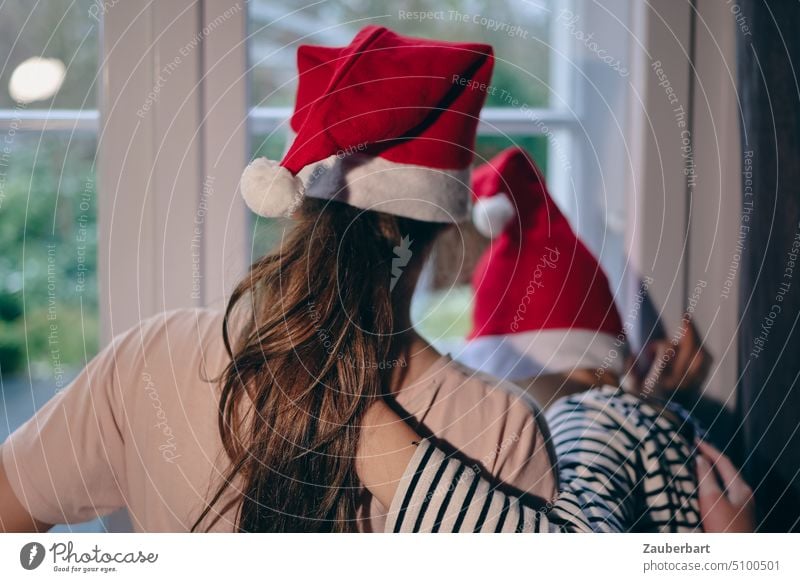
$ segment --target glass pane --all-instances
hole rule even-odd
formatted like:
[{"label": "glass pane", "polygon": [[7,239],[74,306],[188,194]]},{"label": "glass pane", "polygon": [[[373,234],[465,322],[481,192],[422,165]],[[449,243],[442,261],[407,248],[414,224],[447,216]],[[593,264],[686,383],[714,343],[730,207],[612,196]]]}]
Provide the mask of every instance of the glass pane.
[{"label": "glass pane", "polygon": [[415,295],[412,305],[412,319],[415,327],[422,337],[440,347],[449,340],[461,340],[465,338],[471,329],[472,321],[472,306],[473,294],[471,286],[463,284],[440,290],[419,290]]},{"label": "glass pane", "polygon": [[23,0],[6,0],[0,3],[0,52],[4,63],[0,68],[0,109],[10,109],[16,106],[38,109],[95,109],[97,104],[96,94],[98,65],[99,9],[96,0],[74,0],[70,2],[30,2]]},{"label": "glass pane", "polygon": [[488,97],[488,106],[545,107],[549,102],[549,82],[550,24],[554,14],[549,1],[523,2],[516,0],[334,0],[316,3],[298,10],[297,3],[286,0],[253,0],[249,4],[251,83],[250,106],[292,106],[296,85],[295,52],[299,44],[347,45],[360,28],[369,24],[382,25],[404,34],[456,41],[486,42],[494,46],[497,59],[492,83],[496,88]]},{"label": "glass pane", "polygon": [[[282,220],[262,217],[250,212],[252,229],[252,244],[248,258],[249,262],[253,262],[274,248],[279,243],[284,224]],[[284,132],[280,131],[266,135],[252,135],[250,141],[252,158],[263,156],[275,160],[281,159],[286,143],[286,136]]]},{"label": "glass pane", "polygon": [[548,138],[543,135],[514,135],[510,136],[492,135],[479,135],[476,144],[476,164],[484,163],[505,149],[512,146],[524,148],[531,156],[542,171],[547,176],[548,162]]},{"label": "glass pane", "polygon": [[2,410],[1,441],[60,389],[64,387],[98,350],[97,213],[94,172],[96,137],[91,133],[28,133],[8,133],[0,158],[0,257],[0,370],[2,374]]}]

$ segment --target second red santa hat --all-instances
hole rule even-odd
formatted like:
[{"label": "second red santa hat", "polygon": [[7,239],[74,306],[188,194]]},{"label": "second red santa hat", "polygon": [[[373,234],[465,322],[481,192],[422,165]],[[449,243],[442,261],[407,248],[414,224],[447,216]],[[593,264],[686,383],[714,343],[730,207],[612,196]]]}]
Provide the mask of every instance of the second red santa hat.
[{"label": "second red santa hat", "polygon": [[531,377],[543,372],[564,372],[578,368],[605,369],[619,374],[623,364],[624,331],[606,276],[595,258],[573,231],[549,194],[541,172],[523,148],[506,149],[473,173],[473,192],[476,200],[472,218],[479,231],[494,240],[480,260],[473,275],[474,300],[473,327],[466,347],[458,359],[473,368],[512,380]]},{"label": "second red santa hat", "polygon": [[252,161],[242,176],[241,189],[247,205],[259,215],[273,217],[291,214],[304,196],[336,200],[361,208],[432,222],[459,222],[470,216],[469,167],[472,161],[477,124],[493,68],[492,47],[475,43],[451,43],[401,36],[383,27],[369,26],[361,30],[347,47],[300,46],[298,50],[299,85],[291,127],[297,135],[280,163],[261,158]]}]

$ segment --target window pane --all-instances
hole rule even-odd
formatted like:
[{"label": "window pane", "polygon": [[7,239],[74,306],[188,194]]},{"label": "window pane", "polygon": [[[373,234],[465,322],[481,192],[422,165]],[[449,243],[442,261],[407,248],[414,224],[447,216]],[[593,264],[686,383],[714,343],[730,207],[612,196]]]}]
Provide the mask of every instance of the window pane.
[{"label": "window pane", "polygon": [[549,1],[523,2],[516,0],[469,0],[444,2],[436,0],[335,0],[313,4],[298,11],[297,3],[286,0],[253,0],[249,4],[251,83],[251,106],[292,106],[296,84],[295,52],[299,44],[347,45],[360,28],[369,24],[382,25],[404,34],[456,41],[486,42],[494,46],[497,59],[492,83],[498,88],[489,94],[487,104],[491,106],[544,107],[549,103],[549,84],[550,24],[554,14]]},{"label": "window pane", "polygon": [[0,259],[0,369],[2,373],[4,420],[0,433],[0,441],[59,390],[65,387],[76,372],[96,353],[98,345],[98,300],[96,266],[97,245],[94,167],[96,139],[92,133],[30,133],[7,133],[5,144],[9,149],[0,152],[0,247],[4,250]]},{"label": "window pane", "polygon": [[542,171],[544,175],[547,175],[548,163],[548,138],[543,135],[500,136],[492,135],[480,135],[477,140],[476,147],[476,164],[479,164],[490,159],[505,149],[512,146],[524,148],[531,156]]},{"label": "window pane", "polygon": [[96,76],[98,69],[99,9],[95,0],[75,0],[71,2],[31,2],[24,0],[6,0],[0,4],[0,53],[3,57],[4,65],[0,67],[0,109],[11,109],[19,104],[27,108],[96,109]]},{"label": "window pane", "polygon": [[[252,244],[248,258],[249,262],[253,262],[271,250],[279,243],[283,228],[283,221],[259,216],[250,212],[252,231]],[[286,133],[280,130],[267,135],[252,135],[250,141],[252,158],[263,156],[275,160],[281,159],[286,142]]]}]

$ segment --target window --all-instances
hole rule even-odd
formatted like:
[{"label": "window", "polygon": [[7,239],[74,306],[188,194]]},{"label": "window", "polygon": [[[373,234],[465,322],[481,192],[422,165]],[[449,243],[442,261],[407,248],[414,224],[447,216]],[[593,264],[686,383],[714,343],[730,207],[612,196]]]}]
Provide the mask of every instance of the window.
[{"label": "window", "polygon": [[[319,3],[298,9],[294,3],[269,0],[255,0],[249,3],[249,126],[251,155],[280,159],[285,146],[287,124],[296,88],[296,48],[301,44],[346,45],[365,24],[384,25],[405,34],[449,40],[487,42],[495,47],[496,62],[490,91],[479,128],[476,163],[480,163],[512,144],[526,148],[547,176],[551,192],[579,232],[602,259],[609,257],[606,267],[619,279],[622,267],[609,248],[620,251],[624,244],[622,224],[616,224],[616,232],[608,228],[609,207],[622,206],[617,199],[609,205],[602,187],[585,191],[583,180],[576,176],[575,168],[585,168],[584,175],[591,176],[591,168],[605,162],[607,153],[591,153],[591,128],[581,116],[580,89],[600,78],[623,81],[620,75],[610,75],[611,67],[588,74],[583,71],[585,55],[579,53],[580,23],[590,17],[582,2],[468,0],[445,3],[428,0],[421,2],[343,0]],[[468,224],[451,237],[445,236],[434,253],[435,273],[419,290],[414,309],[420,330],[431,340],[463,338],[470,326],[469,276],[486,243]],[[275,221],[253,216],[253,242],[250,259],[260,256],[276,241]],[[458,272],[449,273],[452,264],[459,265]],[[588,153],[592,163],[581,163]]]},{"label": "window", "polygon": [[0,292],[0,388],[2,392],[0,442],[72,378],[96,352],[100,341],[97,277],[97,206],[94,169],[97,144],[96,82],[98,69],[99,22],[90,17],[91,0],[68,3],[29,3],[17,0],[0,3],[0,53],[8,57],[0,72]]},{"label": "window", "polygon": [[0,6],[0,53],[9,56],[5,67],[0,70],[0,212],[2,216],[0,274],[0,356],[6,417],[1,433],[9,432],[30,415],[30,389],[36,406],[42,404],[54,391],[65,386],[70,376],[95,354],[98,346],[98,303],[96,275],[96,204],[94,170],[97,119],[95,82],[98,68],[98,23],[89,17],[90,0],[65,5],[48,3],[31,5],[20,0],[11,0]]},{"label": "window", "polygon": [[[497,57],[492,92],[483,111],[477,146],[479,162],[514,142],[526,148],[546,173],[553,194],[578,231],[603,262],[617,292],[625,269],[627,143],[624,112],[628,95],[626,9],[608,10],[591,2],[461,0],[447,3],[333,0],[301,7],[287,1],[226,2],[221,0],[149,5],[144,12],[127,3],[103,5],[84,0],[62,8],[13,0],[0,6],[0,43],[10,59],[0,71],[0,130],[11,142],[0,158],[0,213],[24,222],[22,230],[5,220],[2,243],[12,249],[0,259],[0,357],[7,400],[19,383],[43,391],[37,405],[95,352],[99,343],[161,309],[192,305],[220,305],[248,262],[273,246],[279,232],[273,221],[251,216],[247,225],[242,203],[235,195],[237,179],[247,159],[258,154],[279,159],[285,146],[285,127],[294,97],[295,52],[299,43],[346,44],[366,23],[383,24],[404,33],[456,40],[479,40],[494,44]],[[466,226],[466,267],[447,275],[447,244],[437,250],[437,276],[421,289],[415,308],[422,329],[430,338],[461,338],[469,325],[471,264],[487,243]],[[53,353],[44,332],[50,332],[47,307],[55,302],[57,330],[80,324],[80,340]],[[95,150],[102,149],[99,181],[112,204],[98,207],[95,192]],[[48,304],[48,243],[55,246],[55,299]],[[107,91],[98,99],[98,53],[102,53]],[[147,117],[136,114],[157,87],[159,92]],[[194,247],[195,217],[202,213],[201,243]],[[101,294],[109,303],[99,309],[97,280],[109,286]],[[180,66],[163,79],[164,67],[180,55]],[[597,46],[620,62],[613,66],[598,57]],[[99,109],[104,109],[102,140],[99,136]],[[6,432],[27,416],[21,413],[17,422],[9,417]],[[98,33],[101,19],[106,34],[103,47]],[[185,152],[179,164],[170,153]],[[108,270],[98,277],[98,261]]]}]

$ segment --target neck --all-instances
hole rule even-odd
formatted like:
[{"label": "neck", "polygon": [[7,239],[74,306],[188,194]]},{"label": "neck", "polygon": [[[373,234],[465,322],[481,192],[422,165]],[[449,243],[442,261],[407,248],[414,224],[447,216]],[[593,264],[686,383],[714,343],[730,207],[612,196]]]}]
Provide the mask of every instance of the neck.
[{"label": "neck", "polygon": [[404,310],[395,315],[395,327],[397,331],[392,344],[391,357],[392,367],[388,382],[388,393],[395,394],[418,381],[426,372],[441,356],[427,341],[418,334],[411,324],[410,311],[407,305]]},{"label": "neck", "polygon": [[396,394],[415,383],[424,376],[426,372],[441,356],[432,346],[412,329],[397,340],[397,356],[392,359],[393,366],[389,378],[388,393]]},{"label": "neck", "polygon": [[421,273],[423,260],[413,265],[409,265],[392,294],[394,299],[393,309],[394,319],[394,332],[390,357],[393,365],[388,380],[388,392],[395,394],[419,380],[425,373],[441,356],[429,343],[415,331],[411,318],[411,305],[414,292]]}]

